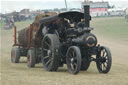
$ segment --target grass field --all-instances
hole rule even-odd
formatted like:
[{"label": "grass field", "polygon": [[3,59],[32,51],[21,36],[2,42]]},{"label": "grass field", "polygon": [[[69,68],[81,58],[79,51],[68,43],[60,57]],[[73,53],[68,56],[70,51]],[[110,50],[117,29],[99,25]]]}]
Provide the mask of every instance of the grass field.
[{"label": "grass field", "polygon": [[109,39],[115,39],[112,41],[118,41],[116,42],[124,43],[128,44],[128,22],[125,21],[127,20],[123,18],[125,17],[116,17],[110,18],[112,17],[108,18],[96,18],[92,19],[91,26],[95,27],[94,33],[98,35],[98,36],[102,36]]},{"label": "grass field", "polygon": [[[95,30],[92,32],[95,33],[99,41],[102,45],[108,46],[111,50],[113,56],[113,62],[111,71],[107,74],[100,74],[97,70],[95,63],[93,61],[92,63],[88,70],[89,71],[83,71],[78,74],[79,75],[74,75],[70,74],[67,70],[67,67],[65,66],[62,68],[58,68],[60,69],[56,72],[48,72],[43,69],[45,68],[42,68],[42,64],[38,64],[35,68],[28,68],[26,62],[26,58],[22,58],[20,63],[19,64],[15,64],[11,63],[10,58],[10,53],[13,42],[13,29],[9,30],[3,30],[1,27],[1,34],[0,36],[1,40],[1,44],[0,51],[1,49],[0,60],[0,76],[1,76],[0,80],[0,84],[3,85],[128,85],[128,44],[127,46],[128,40],[128,22],[126,22],[124,18],[118,17],[114,17],[116,18],[93,18],[92,22],[91,23],[92,27],[95,27]],[[18,29],[19,30],[29,25],[33,21],[26,21],[24,22],[17,22],[16,25]]]}]

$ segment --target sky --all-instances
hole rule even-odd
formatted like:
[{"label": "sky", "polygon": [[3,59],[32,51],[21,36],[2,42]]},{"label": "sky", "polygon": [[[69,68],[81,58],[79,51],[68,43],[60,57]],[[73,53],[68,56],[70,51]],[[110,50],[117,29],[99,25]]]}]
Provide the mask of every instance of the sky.
[{"label": "sky", "polygon": [[[22,9],[26,8],[31,10],[42,9],[48,9],[61,8],[65,8],[65,5],[64,0],[0,0],[0,13],[6,13],[14,11],[20,11]],[[102,0],[104,1],[108,1],[110,5],[115,5],[116,7],[127,8],[128,8],[128,0]],[[81,2],[85,0],[67,0],[68,6],[68,8],[81,8]],[[99,1],[103,1],[101,0],[92,0],[91,1],[95,2]]]}]

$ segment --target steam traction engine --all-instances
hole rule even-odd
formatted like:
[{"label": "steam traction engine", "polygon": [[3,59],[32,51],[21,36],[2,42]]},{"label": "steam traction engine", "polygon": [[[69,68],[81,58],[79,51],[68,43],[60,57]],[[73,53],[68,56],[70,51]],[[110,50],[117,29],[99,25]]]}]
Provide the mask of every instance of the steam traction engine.
[{"label": "steam traction engine", "polygon": [[[57,71],[58,67],[60,67],[64,65],[62,64],[67,64],[68,71],[73,74],[75,74],[80,73],[78,72],[82,70],[86,71],[88,69],[91,62],[91,61],[95,61],[96,63],[97,68],[100,73],[108,73],[111,67],[112,60],[110,51],[107,47],[103,46],[97,45],[97,39],[95,35],[91,33],[92,28],[89,26],[91,18],[89,14],[89,6],[85,6],[84,9],[84,13],[78,12],[67,12],[59,14],[54,16],[50,16],[45,18],[40,19],[38,30],[35,32],[34,39],[32,35],[31,27],[29,28],[26,45],[22,42],[20,37],[18,45],[15,41],[15,43],[12,49],[12,54],[11,58],[12,62],[16,63],[20,62],[19,61],[20,56],[27,56],[27,61],[28,67],[34,67],[36,63],[42,62],[44,68],[48,71]],[[22,35],[23,37],[22,33],[19,32],[19,36]],[[96,57],[94,57],[91,56],[96,55]],[[22,32],[25,33],[27,32]]]}]

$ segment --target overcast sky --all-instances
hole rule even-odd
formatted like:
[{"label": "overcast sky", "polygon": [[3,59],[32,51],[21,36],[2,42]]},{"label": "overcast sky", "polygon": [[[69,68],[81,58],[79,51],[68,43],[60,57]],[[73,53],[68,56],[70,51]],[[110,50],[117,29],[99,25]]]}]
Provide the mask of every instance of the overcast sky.
[{"label": "overcast sky", "polygon": [[[32,10],[41,9],[47,9],[60,8],[64,8],[65,6],[64,0],[0,0],[0,12],[5,13],[15,11],[20,11],[22,9],[27,8]],[[128,0],[102,0],[104,1],[108,1],[110,5],[115,5],[117,7],[121,7],[125,8],[127,7],[128,9]],[[80,8],[81,6],[81,2],[85,0],[67,0],[68,6],[68,8]],[[95,2],[99,1],[103,1],[101,0],[92,0],[91,1]]]}]

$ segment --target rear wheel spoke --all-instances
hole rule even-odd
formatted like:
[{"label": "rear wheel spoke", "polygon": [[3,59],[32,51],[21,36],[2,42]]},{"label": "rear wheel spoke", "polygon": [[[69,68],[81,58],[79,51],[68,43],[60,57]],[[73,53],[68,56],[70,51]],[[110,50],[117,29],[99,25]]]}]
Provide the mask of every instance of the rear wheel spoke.
[{"label": "rear wheel spoke", "polygon": [[70,58],[72,58],[72,54],[71,53],[69,54]]},{"label": "rear wheel spoke", "polygon": [[50,58],[46,63],[46,67],[47,66],[50,64],[51,60]]},{"label": "rear wheel spoke", "polygon": [[48,51],[48,49],[44,48],[43,49],[44,51]]},{"label": "rear wheel spoke", "polygon": [[72,51],[70,52],[72,57],[76,57],[75,56],[74,54],[75,54],[74,50],[70,50]]},{"label": "rear wheel spoke", "polygon": [[71,69],[74,70],[73,64],[71,62]]},{"label": "rear wheel spoke", "polygon": [[74,68],[77,69],[77,63],[74,63]]},{"label": "rear wheel spoke", "polygon": [[50,58],[49,56],[45,56],[44,59],[44,60]]},{"label": "rear wheel spoke", "polygon": [[50,45],[46,40],[45,43],[49,48],[50,46]]}]

